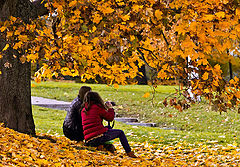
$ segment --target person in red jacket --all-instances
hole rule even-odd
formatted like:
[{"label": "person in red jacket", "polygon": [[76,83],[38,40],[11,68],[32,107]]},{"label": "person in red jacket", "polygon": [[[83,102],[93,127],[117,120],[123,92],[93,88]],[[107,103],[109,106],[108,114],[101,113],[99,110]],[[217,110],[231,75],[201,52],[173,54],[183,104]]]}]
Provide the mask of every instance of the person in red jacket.
[{"label": "person in red jacket", "polygon": [[113,121],[114,119],[115,113],[111,103],[107,102],[105,106],[104,103],[102,99],[98,93],[96,92],[92,92],[90,91],[85,95],[83,104],[84,106],[83,110],[81,111],[83,130],[85,142],[87,146],[91,146],[96,147],[102,146],[105,142],[110,141],[116,138],[119,138],[122,145],[125,150],[125,151],[129,157],[136,158],[136,157],[133,152],[132,152],[127,139],[123,131],[118,129],[111,129],[103,125],[103,119],[107,121]]}]

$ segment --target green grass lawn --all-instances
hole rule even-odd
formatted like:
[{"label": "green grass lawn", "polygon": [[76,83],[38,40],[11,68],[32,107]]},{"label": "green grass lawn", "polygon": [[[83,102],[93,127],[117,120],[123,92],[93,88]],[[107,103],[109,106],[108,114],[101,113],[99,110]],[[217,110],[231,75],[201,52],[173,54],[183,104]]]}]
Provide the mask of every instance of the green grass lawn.
[{"label": "green grass lawn", "polygon": [[[32,95],[37,96],[56,99],[66,101],[72,101],[78,93],[79,88],[83,85],[91,86],[93,90],[99,92],[103,99],[114,101],[119,105],[116,112],[118,116],[126,117],[137,117],[142,122],[152,122],[157,123],[158,127],[153,128],[149,127],[131,126],[117,122],[115,128],[123,129],[130,141],[135,141],[140,142],[147,141],[151,143],[170,143],[185,142],[194,144],[203,142],[207,144],[231,144],[235,142],[240,143],[240,115],[235,111],[231,111],[222,114],[210,110],[208,104],[204,101],[198,104],[193,105],[190,109],[180,112],[171,107],[164,107],[162,102],[165,97],[174,92],[176,86],[160,86],[156,89],[155,98],[151,100],[152,96],[145,98],[142,96],[147,92],[152,92],[152,88],[150,86],[136,85],[119,86],[118,90],[113,87],[101,84],[82,84],[70,82],[52,82],[48,81],[37,84],[33,82],[36,87],[32,87]],[[46,108],[42,108],[37,106],[33,106],[33,113],[37,132],[49,133],[56,135],[62,135],[62,124],[66,114],[66,111],[55,110]],[[164,130],[163,127],[177,129],[175,130]]]}]

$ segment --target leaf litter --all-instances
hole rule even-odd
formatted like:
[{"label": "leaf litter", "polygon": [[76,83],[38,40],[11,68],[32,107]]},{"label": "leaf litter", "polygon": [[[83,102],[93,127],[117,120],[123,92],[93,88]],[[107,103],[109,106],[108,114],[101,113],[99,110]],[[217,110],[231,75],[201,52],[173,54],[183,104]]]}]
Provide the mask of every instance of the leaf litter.
[{"label": "leaf litter", "polygon": [[92,147],[86,147],[82,142],[78,142],[71,141],[64,137],[59,137],[47,134],[37,134],[36,138],[26,134],[20,133],[8,128],[5,128],[2,123],[0,126],[0,166],[58,166],[133,166],[240,166],[240,148],[237,143],[229,144],[225,146],[215,144],[209,145],[205,143],[189,144],[185,142],[167,145],[161,144],[152,144],[146,141],[141,143],[135,142],[129,142],[138,158],[134,159],[126,156],[120,142],[114,142],[117,152],[113,154],[109,152],[99,151]]}]

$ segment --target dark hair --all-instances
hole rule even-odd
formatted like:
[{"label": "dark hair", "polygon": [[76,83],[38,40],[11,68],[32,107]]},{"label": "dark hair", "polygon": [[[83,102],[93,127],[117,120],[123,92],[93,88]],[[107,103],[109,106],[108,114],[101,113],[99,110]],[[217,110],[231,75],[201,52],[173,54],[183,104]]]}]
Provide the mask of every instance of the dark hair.
[{"label": "dark hair", "polygon": [[96,92],[89,91],[89,92],[85,94],[87,95],[85,95],[83,104],[85,108],[85,112],[87,112],[90,108],[92,104],[95,104],[105,109],[106,109],[105,104],[104,106],[104,102],[98,93]]},{"label": "dark hair", "polygon": [[78,97],[79,97],[82,102],[83,102],[85,94],[90,91],[91,91],[91,87],[86,86],[82,86],[79,91]]}]

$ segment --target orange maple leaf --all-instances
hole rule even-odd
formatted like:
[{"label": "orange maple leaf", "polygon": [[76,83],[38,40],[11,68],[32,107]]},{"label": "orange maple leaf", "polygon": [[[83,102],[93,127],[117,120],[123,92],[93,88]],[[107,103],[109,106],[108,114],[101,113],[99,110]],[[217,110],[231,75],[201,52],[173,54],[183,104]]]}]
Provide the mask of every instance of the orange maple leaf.
[{"label": "orange maple leaf", "polygon": [[208,78],[208,72],[205,72],[202,77],[203,80],[207,80]]},{"label": "orange maple leaf", "polygon": [[148,93],[147,91],[143,96],[144,98],[148,98],[150,95],[149,91]]}]

